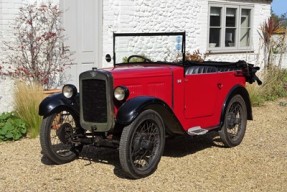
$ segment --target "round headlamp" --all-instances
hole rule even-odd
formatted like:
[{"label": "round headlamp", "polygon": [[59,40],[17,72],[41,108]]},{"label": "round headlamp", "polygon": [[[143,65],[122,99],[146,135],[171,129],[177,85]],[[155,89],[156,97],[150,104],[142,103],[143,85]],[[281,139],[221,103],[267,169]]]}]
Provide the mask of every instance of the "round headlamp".
[{"label": "round headlamp", "polygon": [[77,89],[74,85],[68,84],[66,86],[65,84],[62,90],[63,95],[67,98],[70,99],[74,97],[74,95],[75,97],[77,93]]},{"label": "round headlamp", "polygon": [[122,101],[126,99],[127,99],[129,92],[127,88],[122,86],[118,86],[120,87],[116,87],[114,91],[114,96],[117,101]]}]

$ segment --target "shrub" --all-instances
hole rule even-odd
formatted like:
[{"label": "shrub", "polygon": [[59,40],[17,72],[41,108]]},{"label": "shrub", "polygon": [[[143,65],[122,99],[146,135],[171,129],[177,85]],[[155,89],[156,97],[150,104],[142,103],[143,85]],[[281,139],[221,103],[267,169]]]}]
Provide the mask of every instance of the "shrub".
[{"label": "shrub", "polygon": [[192,54],[190,53],[186,53],[185,58],[186,61],[200,62],[201,63],[202,61],[203,63],[206,57],[206,55],[201,53],[200,52],[199,50],[195,50]]},{"label": "shrub", "polygon": [[264,82],[262,88],[263,95],[265,100],[270,101],[272,101],[278,98],[287,96],[287,91],[285,85],[286,87],[287,81],[287,70],[280,69],[277,67],[272,67],[268,70],[265,70],[263,74],[263,78]]},{"label": "shrub", "polygon": [[277,99],[281,97],[287,97],[287,71],[286,69],[284,70],[277,67],[271,67],[268,69],[264,69],[266,70],[262,71],[261,77],[263,81],[263,85],[261,86],[257,86],[256,84],[248,85],[247,88],[248,89],[251,100],[253,106],[258,106],[262,105],[265,101],[272,101]]},{"label": "shrub", "polygon": [[18,117],[17,117],[12,113],[2,113],[0,116],[0,141],[14,140],[15,141],[20,139],[21,138],[26,134],[27,130],[26,125],[24,121]]},{"label": "shrub", "polygon": [[247,86],[247,90],[248,90],[252,106],[261,106],[263,105],[265,100],[262,94],[262,90],[261,87],[260,87],[256,84],[248,84]]},{"label": "shrub", "polygon": [[6,75],[31,83],[36,82],[42,85],[46,89],[57,87],[61,82],[63,77],[62,73],[64,69],[65,65],[72,63],[70,59],[71,54],[67,46],[64,46],[64,37],[63,33],[64,29],[62,28],[61,19],[62,12],[60,11],[59,7],[50,3],[45,4],[43,3],[39,4],[35,3],[33,4],[27,4],[20,8],[15,20],[12,30],[13,38],[11,38],[7,41],[4,41],[5,48],[4,50],[7,54],[4,64],[9,66],[7,70]]},{"label": "shrub", "polygon": [[14,94],[15,108],[15,113],[22,119],[26,122],[28,129],[28,133],[27,131],[28,136],[33,138],[39,135],[39,130],[42,118],[38,115],[38,108],[40,103],[44,97],[42,86],[38,84],[29,84],[29,85],[22,82],[16,82],[15,90]]},{"label": "shrub", "polygon": [[264,52],[264,67],[267,68],[271,67],[272,51],[275,42],[274,41],[272,38],[272,35],[280,28],[280,24],[278,21],[271,17],[269,17],[267,21],[264,22],[261,26],[259,30],[259,34],[263,42]]}]

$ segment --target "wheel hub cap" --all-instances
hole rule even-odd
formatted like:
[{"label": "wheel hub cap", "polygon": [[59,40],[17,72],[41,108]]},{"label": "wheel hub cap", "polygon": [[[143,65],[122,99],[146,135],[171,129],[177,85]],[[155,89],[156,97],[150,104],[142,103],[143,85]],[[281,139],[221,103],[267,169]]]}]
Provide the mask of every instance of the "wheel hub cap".
[{"label": "wheel hub cap", "polygon": [[61,142],[65,144],[69,142],[70,141],[71,141],[72,136],[73,132],[73,128],[69,123],[65,123],[63,124],[58,128],[56,133]]}]

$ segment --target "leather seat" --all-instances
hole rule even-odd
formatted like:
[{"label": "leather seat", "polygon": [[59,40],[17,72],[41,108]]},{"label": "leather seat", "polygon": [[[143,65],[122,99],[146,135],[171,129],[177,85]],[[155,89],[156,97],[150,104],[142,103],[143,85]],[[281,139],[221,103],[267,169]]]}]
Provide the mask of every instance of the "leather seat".
[{"label": "leather seat", "polygon": [[210,66],[190,66],[185,69],[185,73],[186,75],[195,74],[213,73],[216,73],[218,71],[217,68],[218,67]]},{"label": "leather seat", "polygon": [[235,68],[227,67],[218,67],[218,71],[220,72],[224,72],[233,71],[235,70]]}]

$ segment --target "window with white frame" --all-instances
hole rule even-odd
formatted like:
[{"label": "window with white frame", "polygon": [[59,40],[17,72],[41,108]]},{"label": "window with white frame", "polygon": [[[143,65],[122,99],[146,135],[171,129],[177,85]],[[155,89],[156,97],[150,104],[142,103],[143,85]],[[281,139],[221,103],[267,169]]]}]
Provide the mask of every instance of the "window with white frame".
[{"label": "window with white frame", "polygon": [[250,50],[252,46],[251,44],[252,34],[252,7],[236,5],[214,4],[209,4],[209,42],[208,47],[209,50],[230,51]]}]

